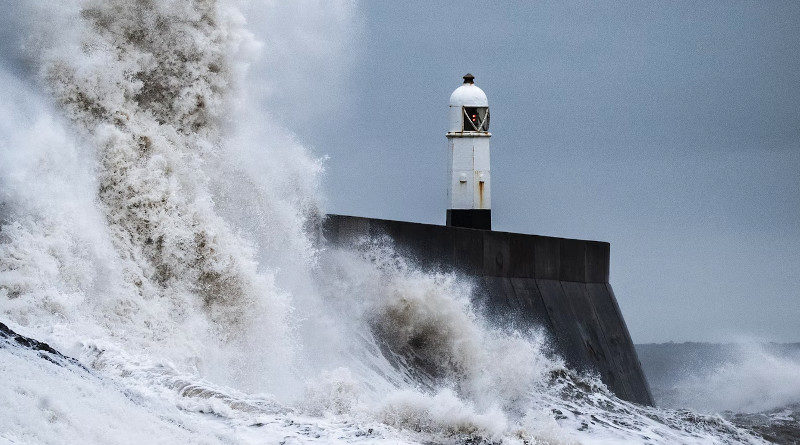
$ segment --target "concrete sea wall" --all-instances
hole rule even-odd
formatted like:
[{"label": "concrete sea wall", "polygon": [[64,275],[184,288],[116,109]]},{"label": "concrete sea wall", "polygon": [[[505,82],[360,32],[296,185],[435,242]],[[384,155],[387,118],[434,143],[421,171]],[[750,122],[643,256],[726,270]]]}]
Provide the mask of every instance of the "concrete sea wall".
[{"label": "concrete sea wall", "polygon": [[422,267],[454,271],[473,277],[480,288],[476,295],[494,320],[522,327],[535,325],[544,327],[552,336],[560,353],[572,369],[596,371],[605,384],[621,399],[652,406],[653,399],[609,280],[610,245],[604,242],[567,239],[338,215],[328,215],[323,224],[323,236],[331,243],[345,243],[354,238],[388,236],[393,239],[399,252],[417,261]]}]

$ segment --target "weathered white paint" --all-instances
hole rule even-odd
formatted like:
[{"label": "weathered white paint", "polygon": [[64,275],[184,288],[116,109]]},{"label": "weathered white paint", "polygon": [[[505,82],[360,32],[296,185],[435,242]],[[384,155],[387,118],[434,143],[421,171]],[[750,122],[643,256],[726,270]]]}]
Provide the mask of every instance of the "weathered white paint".
[{"label": "weathered white paint", "polygon": [[449,185],[448,194],[450,209],[491,209],[490,162],[489,141],[492,134],[487,131],[463,131],[463,107],[488,107],[488,100],[484,92],[478,87],[471,83],[465,83],[454,91],[450,98],[450,126],[447,134],[448,144],[448,175]]}]

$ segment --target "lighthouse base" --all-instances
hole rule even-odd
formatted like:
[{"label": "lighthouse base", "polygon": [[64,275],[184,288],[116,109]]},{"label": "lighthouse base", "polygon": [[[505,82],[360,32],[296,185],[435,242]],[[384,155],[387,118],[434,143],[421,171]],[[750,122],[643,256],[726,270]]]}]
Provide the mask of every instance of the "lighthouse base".
[{"label": "lighthouse base", "polygon": [[491,209],[448,209],[446,213],[446,225],[448,226],[470,228],[474,229],[491,230]]}]

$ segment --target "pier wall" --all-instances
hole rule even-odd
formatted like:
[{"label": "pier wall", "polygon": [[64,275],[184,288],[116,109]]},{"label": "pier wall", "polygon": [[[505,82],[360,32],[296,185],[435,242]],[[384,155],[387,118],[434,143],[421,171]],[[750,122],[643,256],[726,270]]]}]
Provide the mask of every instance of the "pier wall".
[{"label": "pier wall", "polygon": [[457,272],[474,278],[478,286],[475,296],[494,320],[522,327],[541,326],[550,333],[558,350],[572,369],[591,370],[599,374],[603,382],[621,399],[652,406],[653,400],[620,309],[609,281],[610,244],[603,242],[579,240],[338,215],[328,215],[323,223],[323,236],[331,243],[346,243],[354,238],[388,236],[393,239],[398,252],[414,260],[423,268]]}]

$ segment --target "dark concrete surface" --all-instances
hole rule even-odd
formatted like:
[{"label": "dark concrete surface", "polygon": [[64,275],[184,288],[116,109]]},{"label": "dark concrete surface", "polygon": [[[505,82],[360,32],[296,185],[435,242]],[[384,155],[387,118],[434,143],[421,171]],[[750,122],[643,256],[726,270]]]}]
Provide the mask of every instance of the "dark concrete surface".
[{"label": "dark concrete surface", "polygon": [[491,230],[491,210],[487,209],[448,209],[446,212],[446,226],[450,226],[470,228],[487,230]]},{"label": "dark concrete surface", "polygon": [[437,269],[459,273],[475,278],[477,286],[474,298],[494,320],[521,328],[536,326],[544,328],[554,340],[555,346],[571,368],[597,373],[606,385],[621,399],[648,405],[654,404],[651,393],[609,281],[610,244],[604,242],[568,239],[464,228],[336,215],[328,215],[322,224],[322,237],[334,244],[347,243],[355,238],[388,236],[393,239],[398,252],[414,260],[424,269]]}]

